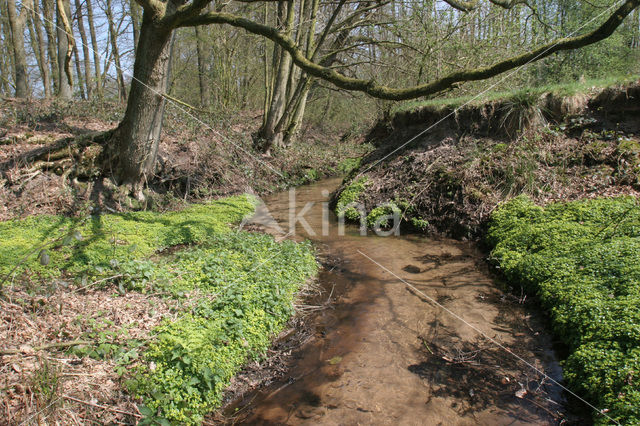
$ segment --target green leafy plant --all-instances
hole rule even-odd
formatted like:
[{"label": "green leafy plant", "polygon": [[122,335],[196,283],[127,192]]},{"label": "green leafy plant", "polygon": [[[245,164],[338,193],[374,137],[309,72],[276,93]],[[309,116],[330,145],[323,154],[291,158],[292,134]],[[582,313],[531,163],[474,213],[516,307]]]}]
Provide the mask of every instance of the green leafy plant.
[{"label": "green leafy plant", "polygon": [[[76,274],[83,289],[93,284],[88,280],[95,278],[95,285],[116,285],[119,293],[160,291],[177,302],[176,317],[157,327],[148,341],[130,339],[126,329],[100,318],[100,311],[92,318],[80,317],[76,319],[85,331],[82,338],[91,343],[75,346],[72,350],[76,355],[115,360],[116,372],[122,376],[128,389],[144,401],[140,409],[145,416],[142,424],[199,424],[206,413],[219,405],[223,391],[231,378],[249,358],[259,358],[267,349],[273,336],[280,332],[293,312],[293,301],[299,288],[318,271],[311,244],[286,241],[278,243],[269,235],[234,230],[229,226],[254,210],[255,200],[244,195],[189,207],[181,211],[165,213],[142,212],[92,217],[80,224],[63,217],[45,216],[0,223],[0,271],[14,271],[15,254],[29,254],[28,260],[21,264],[19,276],[58,277],[62,274]],[[51,245],[47,239],[52,230],[67,229],[79,230],[83,238],[73,238],[69,245]],[[47,242],[48,263],[31,245]]]},{"label": "green leafy plant", "polygon": [[344,216],[347,220],[356,221],[360,219],[361,214],[353,205],[358,202],[361,195],[366,189],[368,182],[368,177],[360,177],[346,186],[344,190],[341,192],[337,202],[335,211],[338,216]]},{"label": "green leafy plant", "polygon": [[[229,231],[228,223],[238,222],[246,215],[253,212],[255,199],[243,195],[192,206],[180,211],[164,213],[146,212],[99,215],[92,216],[85,220],[56,216],[36,216],[21,220],[13,220],[0,223],[0,276],[36,275],[42,278],[57,278],[63,273],[92,276],[100,276],[115,265],[132,260],[145,258],[168,247],[200,243],[213,235]],[[50,241],[52,235],[63,235],[63,241]],[[26,258],[24,262],[18,263],[20,258]],[[63,244],[68,237],[68,244]]]},{"label": "green leafy plant", "polygon": [[[488,242],[493,248],[491,257],[512,284],[520,285],[529,292],[537,295],[550,314],[554,330],[570,348],[570,354],[565,363],[564,375],[570,387],[580,392],[597,406],[608,409],[607,415],[622,424],[640,424],[640,352],[640,233],[640,206],[635,198],[598,199],[554,204],[541,208],[522,195],[503,205],[493,213],[488,234]],[[595,422],[605,424],[610,420],[606,417],[596,416]]]},{"label": "green leafy plant", "polygon": [[299,286],[316,272],[317,267],[310,245],[290,242],[277,243],[268,235],[241,232],[222,235],[199,247],[186,250],[178,254],[172,263],[174,285],[186,289],[196,289],[203,295],[189,312],[185,312],[178,320],[164,323],[154,331],[155,335],[143,357],[143,362],[128,383],[128,388],[144,399],[144,405],[158,415],[178,423],[199,423],[204,414],[217,406],[221,401],[223,390],[233,375],[240,369],[247,359],[259,357],[269,346],[271,337],[279,332],[293,312],[292,303]]},{"label": "green leafy plant", "polygon": [[367,225],[370,227],[379,226],[385,228],[391,226],[391,224],[389,221],[389,217],[395,215],[400,218],[402,211],[394,202],[389,202],[384,205],[376,207],[370,211],[367,217]]},{"label": "green leafy plant", "polygon": [[359,158],[348,158],[344,160],[339,163],[337,168],[339,173],[343,175],[348,176],[354,171],[358,170],[361,164],[362,158],[358,157]]}]

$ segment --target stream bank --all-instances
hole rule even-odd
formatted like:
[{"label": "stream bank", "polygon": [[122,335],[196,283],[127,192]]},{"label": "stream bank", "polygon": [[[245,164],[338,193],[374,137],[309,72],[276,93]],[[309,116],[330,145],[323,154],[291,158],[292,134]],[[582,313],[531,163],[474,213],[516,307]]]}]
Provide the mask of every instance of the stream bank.
[{"label": "stream bank", "polygon": [[[390,236],[361,235],[357,228],[348,226],[344,236],[339,235],[339,226],[326,207],[329,195],[340,183],[340,179],[332,179],[296,189],[295,204],[297,214],[310,202],[314,203],[303,216],[309,226],[296,226],[295,238],[313,240],[321,257],[333,259],[332,267],[321,270],[319,281],[324,293],[317,298],[319,305],[330,300],[330,305],[317,311],[307,324],[312,323],[306,342],[291,351],[285,372],[270,384],[246,393],[227,406],[228,422],[250,424],[359,424],[552,424],[576,420],[567,409],[567,403],[560,388],[476,332],[472,326],[529,362],[555,380],[561,381],[562,375],[550,337],[544,330],[542,319],[523,301],[502,292],[491,279],[481,252],[471,243],[412,235]],[[289,219],[290,193],[280,193],[267,198],[253,220],[253,224],[277,235]],[[436,301],[436,305],[410,289],[400,279]],[[323,234],[323,218],[330,220]],[[452,316],[446,310],[456,313],[463,321]]]},{"label": "stream bank", "polygon": [[334,201],[339,209],[341,203],[356,202],[362,204],[367,215],[375,218],[376,209],[385,206],[401,211],[405,223],[431,235],[437,234],[460,239],[480,239],[485,235],[487,222],[496,206],[520,194],[525,194],[538,204],[545,205],[552,202],[623,195],[640,196],[640,81],[603,88],[591,88],[582,93],[526,91],[514,92],[498,100],[433,104],[397,113],[389,119],[382,120],[369,132],[366,141],[377,148],[364,157],[359,166],[346,180],[339,190]]}]

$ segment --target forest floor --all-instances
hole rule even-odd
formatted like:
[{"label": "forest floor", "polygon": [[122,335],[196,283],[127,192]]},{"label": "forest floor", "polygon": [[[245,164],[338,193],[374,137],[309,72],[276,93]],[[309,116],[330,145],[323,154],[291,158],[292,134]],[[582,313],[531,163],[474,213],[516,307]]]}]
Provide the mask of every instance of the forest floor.
[{"label": "forest floor", "polygon": [[[309,247],[273,241],[271,237],[253,232],[239,232],[237,240],[226,236],[230,226],[242,217],[227,217],[237,203],[230,195],[248,192],[261,195],[344,172],[371,147],[356,138],[345,138],[321,128],[304,128],[300,144],[276,150],[270,158],[253,152],[250,135],[260,125],[260,113],[244,111],[231,119],[202,117],[210,126],[168,108],[160,151],[161,167],[149,183],[147,196],[152,205],[139,206],[106,179],[83,181],[66,178],[61,170],[41,168],[32,163],[7,164],[24,154],[63,138],[114,129],[122,115],[122,106],[91,102],[65,104],[6,100],[0,103],[0,294],[0,374],[0,424],[41,424],[59,421],[68,424],[132,424],[144,417],[165,416],[181,422],[210,409],[209,403],[185,409],[153,397],[154,386],[167,386],[163,393],[189,392],[190,402],[216,382],[215,402],[222,397],[218,381],[229,381],[229,375],[240,367],[238,353],[265,354],[266,337],[283,328],[290,313],[286,310],[302,285],[301,298],[312,288],[307,278],[315,268]],[[217,289],[219,273],[209,275],[215,281],[197,281],[192,264],[210,259],[211,267],[222,268],[226,280],[236,272],[239,286],[254,295],[234,308],[242,309],[240,324],[258,330],[257,336],[246,335],[242,339],[222,338],[226,345],[208,345],[236,351],[227,356],[203,351],[183,354],[165,369],[155,367],[151,373],[137,373],[137,369],[162,364],[150,355],[150,342],[167,343],[158,338],[158,330],[185,338],[199,335],[187,330],[174,331],[165,324],[190,324],[204,305],[213,310],[211,292],[224,297],[224,290]],[[267,353],[265,362],[256,363],[233,381],[229,392],[240,392],[276,375],[285,349]],[[190,377],[204,377],[201,383],[177,384],[164,376],[187,367],[179,361],[204,355],[226,367],[212,383],[202,365]],[[199,222],[191,212],[183,221],[180,215],[213,198],[227,207]],[[251,314],[266,302],[275,316],[257,321]],[[265,250],[270,254],[264,269],[250,267]],[[213,340],[224,334],[213,325],[207,327]],[[195,337],[177,345],[202,345]],[[302,316],[293,318],[298,331]],[[155,212],[135,212],[146,206]],[[204,231],[208,236],[200,242],[197,237]],[[171,280],[171,288],[157,284]],[[185,289],[172,285],[184,281]]]},{"label": "forest floor", "polygon": [[63,170],[42,168],[32,162],[11,162],[21,156],[64,137],[84,135],[116,128],[123,112],[123,105],[94,101],[80,101],[69,103],[5,100],[0,105],[0,220],[43,214],[83,215],[90,209],[112,211],[125,211],[144,207],[159,210],[172,210],[190,202],[246,192],[265,194],[345,172],[343,167],[371,150],[371,146],[364,144],[361,136],[343,137],[333,129],[309,126],[303,129],[298,143],[286,148],[275,149],[272,156],[265,156],[253,151],[251,134],[259,128],[261,116],[260,111],[244,111],[231,115],[199,114],[198,118],[189,117],[169,104],[167,108],[159,155],[160,165],[155,175],[150,178],[147,205],[139,207],[120,189],[104,178],[80,181],[66,178]]}]

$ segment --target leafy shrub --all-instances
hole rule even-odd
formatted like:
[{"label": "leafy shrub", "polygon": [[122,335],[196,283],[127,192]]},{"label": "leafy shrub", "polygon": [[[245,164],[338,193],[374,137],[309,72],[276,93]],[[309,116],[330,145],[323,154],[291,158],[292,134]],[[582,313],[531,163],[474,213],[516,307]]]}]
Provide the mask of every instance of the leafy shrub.
[{"label": "leafy shrub", "polygon": [[320,178],[320,174],[317,169],[312,168],[308,169],[303,178],[304,183],[305,182],[312,182],[316,181]]},{"label": "leafy shrub", "polygon": [[412,217],[410,220],[412,225],[416,228],[420,230],[425,231],[427,230],[429,226],[429,222],[427,220],[417,217]]},{"label": "leafy shrub", "polygon": [[393,202],[389,202],[384,205],[376,207],[370,211],[367,217],[367,224],[369,227],[373,227],[377,225],[384,228],[389,227],[390,225],[388,216],[396,215],[400,217],[402,213],[401,209]]},{"label": "leafy shrub", "polygon": [[359,156],[358,158],[347,158],[339,163],[337,168],[338,168],[339,173],[343,175],[348,176],[355,170],[359,169],[362,160]]},{"label": "leafy shrub", "polygon": [[[640,424],[640,299],[640,206],[635,198],[598,199],[553,204],[543,208],[535,205],[525,197],[518,197],[500,207],[493,213],[488,234],[488,243],[493,247],[492,258],[510,281],[523,286],[527,291],[537,294],[544,308],[549,310],[555,333],[564,340],[570,349],[570,354],[565,363],[565,377],[570,387],[580,392],[599,407],[608,409],[607,415],[624,424]],[[596,422],[606,424],[608,417],[597,417]]]}]

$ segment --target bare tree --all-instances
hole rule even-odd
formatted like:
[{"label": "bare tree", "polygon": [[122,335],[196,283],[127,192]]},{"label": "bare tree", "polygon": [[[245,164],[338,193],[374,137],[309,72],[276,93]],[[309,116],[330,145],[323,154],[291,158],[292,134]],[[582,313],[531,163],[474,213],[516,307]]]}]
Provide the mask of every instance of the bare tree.
[{"label": "bare tree", "polygon": [[196,44],[198,68],[198,77],[200,93],[200,107],[205,108],[209,107],[210,94],[209,85],[206,80],[207,70],[207,66],[206,49],[204,43],[203,36],[200,32],[199,27],[195,27]]},{"label": "bare tree", "polygon": [[69,19],[71,15],[69,0],[57,0],[56,4],[57,6],[57,31],[58,49],[57,53],[58,59],[58,73],[60,77],[57,96],[62,99],[71,99],[73,94],[73,76],[71,68],[71,62],[73,51],[74,40]]},{"label": "bare tree", "polygon": [[140,31],[140,7],[135,0],[130,0],[129,3],[130,9],[130,13],[132,25],[132,29],[134,45],[134,52],[137,47]]},{"label": "bare tree", "polygon": [[78,26],[78,30],[81,38],[83,53],[84,77],[86,88],[86,93],[88,98],[91,98],[92,93],[91,74],[91,65],[89,51],[89,47],[86,33],[84,23],[84,19],[82,10],[82,6],[79,0],[75,0],[76,21]]},{"label": "bare tree", "polygon": [[126,87],[122,70],[120,54],[119,52],[117,39],[118,33],[116,30],[112,8],[111,0],[106,0],[106,5],[105,12],[107,17],[109,32],[109,37],[112,49],[113,57],[116,69],[117,80],[119,97],[121,101],[126,100]]},{"label": "bare tree", "polygon": [[37,1],[35,1],[28,20],[29,26],[29,30],[31,38],[33,51],[34,51],[42,79],[44,98],[51,98],[51,82],[49,65],[47,61],[46,50],[46,45],[42,31],[42,27],[39,15],[39,6]]},{"label": "bare tree", "polygon": [[84,0],[87,8],[87,15],[90,32],[91,42],[93,54],[94,62],[95,82],[97,95],[101,98],[103,94],[102,85],[102,79],[100,61],[99,48],[96,33],[94,21],[93,10],[91,0]]},{"label": "bare tree", "polygon": [[55,7],[54,0],[42,0],[45,33],[47,36],[47,49],[50,69],[52,78],[53,88],[53,92],[57,94],[59,92],[60,82],[60,77],[58,63],[56,33],[53,23]]},{"label": "bare tree", "polygon": [[24,0],[19,15],[16,9],[15,0],[7,0],[8,14],[9,22],[11,30],[13,54],[14,58],[14,68],[15,96],[19,98],[25,98],[30,95],[28,83],[28,74],[26,53],[24,43],[24,34],[25,24],[30,12],[31,4],[31,0]]}]

